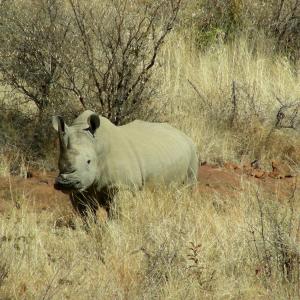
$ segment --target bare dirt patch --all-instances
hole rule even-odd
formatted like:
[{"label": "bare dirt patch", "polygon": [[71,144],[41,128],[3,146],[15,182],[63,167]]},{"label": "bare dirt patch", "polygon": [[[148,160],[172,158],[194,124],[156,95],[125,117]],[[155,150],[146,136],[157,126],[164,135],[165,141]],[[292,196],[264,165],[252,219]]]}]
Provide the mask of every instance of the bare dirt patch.
[{"label": "bare dirt patch", "polygon": [[46,210],[65,212],[70,211],[72,208],[68,196],[54,189],[53,186],[56,174],[54,172],[44,173],[31,172],[31,178],[27,178],[27,179],[15,176],[5,177],[0,177],[0,213],[5,212],[3,211],[10,208],[13,206],[25,205],[30,211],[40,212]]},{"label": "bare dirt patch", "polygon": [[[288,199],[298,192],[297,181],[298,176],[286,166],[279,162],[271,162],[271,171],[266,171],[261,169],[256,162],[240,165],[231,163],[227,163],[222,167],[209,164],[204,164],[199,167],[199,176],[198,191],[209,194],[216,193],[222,196],[233,196],[244,190],[248,182],[256,186],[261,190],[281,201]],[[57,212],[61,215],[66,215],[74,213],[67,194],[55,190],[53,186],[56,174],[55,172],[42,173],[36,172],[30,172],[30,178],[25,179],[20,177],[13,176],[9,177],[0,177],[0,214],[14,206],[25,205],[30,211],[39,212],[46,211]]]},{"label": "bare dirt patch", "polygon": [[299,191],[297,184],[298,175],[287,165],[281,162],[273,161],[270,164],[270,171],[264,170],[260,168],[258,162],[254,161],[254,162],[241,165],[230,163],[225,163],[223,167],[206,164],[202,165],[199,170],[199,182],[198,189],[200,192],[213,193],[218,193],[221,195],[227,195],[231,196],[237,192],[242,192],[246,187],[248,182],[273,198],[280,200],[286,200],[292,197],[295,193]]}]

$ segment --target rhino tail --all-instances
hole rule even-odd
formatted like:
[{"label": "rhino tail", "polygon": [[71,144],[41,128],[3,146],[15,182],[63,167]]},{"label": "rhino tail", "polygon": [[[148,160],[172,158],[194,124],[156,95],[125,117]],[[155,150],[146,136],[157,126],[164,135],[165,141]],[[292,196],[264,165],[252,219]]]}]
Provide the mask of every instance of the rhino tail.
[{"label": "rhino tail", "polygon": [[199,160],[197,155],[196,152],[193,151],[190,162],[187,174],[187,184],[193,186],[194,186],[197,184],[198,180],[198,174]]}]

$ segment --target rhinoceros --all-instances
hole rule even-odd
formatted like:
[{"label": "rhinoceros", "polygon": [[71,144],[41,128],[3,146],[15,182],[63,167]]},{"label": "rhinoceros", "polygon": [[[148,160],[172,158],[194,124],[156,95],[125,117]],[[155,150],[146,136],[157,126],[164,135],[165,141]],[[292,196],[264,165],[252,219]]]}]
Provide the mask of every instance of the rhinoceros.
[{"label": "rhinoceros", "polygon": [[115,191],[123,187],[133,190],[141,189],[144,185],[155,186],[163,184],[168,185],[175,183],[193,185],[197,182],[198,160],[195,146],[192,140],[182,132],[165,123],[154,123],[137,120],[122,126],[116,126],[106,118],[98,115],[94,112],[87,109],[74,120],[72,125],[68,126],[60,116],[53,116],[52,121],[54,129],[58,132],[60,148],[59,163],[58,161],[59,174],[55,181],[54,188],[70,194],[70,198],[74,207],[82,216],[86,216],[89,209],[95,214],[99,205],[104,207],[110,214],[110,205]]}]

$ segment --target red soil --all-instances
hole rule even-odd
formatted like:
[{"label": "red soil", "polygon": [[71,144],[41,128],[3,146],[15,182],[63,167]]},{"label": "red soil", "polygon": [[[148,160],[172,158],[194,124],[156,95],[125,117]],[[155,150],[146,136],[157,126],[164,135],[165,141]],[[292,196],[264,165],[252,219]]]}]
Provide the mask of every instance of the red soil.
[{"label": "red soil", "polygon": [[21,204],[33,211],[40,212],[44,210],[61,211],[72,210],[71,205],[67,195],[55,190],[53,186],[56,174],[54,173],[30,173],[33,177],[26,179],[14,176],[8,177],[0,177],[0,213],[14,206],[18,208]]},{"label": "red soil", "polygon": [[[198,191],[208,194],[218,193],[221,197],[235,195],[246,188],[248,182],[255,183],[259,188],[280,200],[289,199],[297,189],[296,180],[297,182],[297,175],[291,172],[289,168],[281,163],[275,162],[271,162],[272,171],[270,172],[260,169],[257,162],[253,162],[245,165],[239,165],[231,163],[226,163],[223,167],[219,167],[208,164],[203,164],[199,169],[199,178]],[[41,212],[45,210],[58,213],[59,215],[72,214],[73,212],[68,196],[54,189],[53,186],[56,173],[42,173],[34,172],[30,178],[26,179],[18,177],[0,177],[0,214],[14,207],[20,207],[20,204],[25,205],[30,211]]]},{"label": "red soil", "polygon": [[247,188],[247,183],[251,183],[257,186],[262,191],[279,200],[283,200],[289,198],[298,190],[297,183],[297,175],[285,164],[273,161],[271,164],[272,171],[266,171],[261,169],[256,161],[252,162],[252,163],[241,165],[230,163],[225,163],[223,168],[205,164],[200,167],[199,172],[199,181],[198,190],[208,193],[218,193],[223,196],[229,195],[231,196]]}]

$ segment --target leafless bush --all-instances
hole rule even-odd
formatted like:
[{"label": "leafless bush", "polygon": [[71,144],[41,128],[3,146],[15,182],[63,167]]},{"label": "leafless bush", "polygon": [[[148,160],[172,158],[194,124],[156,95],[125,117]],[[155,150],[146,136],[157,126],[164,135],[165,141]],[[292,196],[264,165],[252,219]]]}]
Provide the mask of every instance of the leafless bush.
[{"label": "leafless bush", "polygon": [[235,80],[232,81],[231,86],[228,90],[224,91],[220,91],[221,94],[226,96],[221,96],[227,99],[227,103],[220,105],[220,103],[210,101],[200,90],[194,83],[188,80],[188,82],[197,95],[200,101],[200,106],[202,111],[212,119],[217,119],[220,126],[223,127],[225,126],[231,128],[238,127],[239,129],[241,125],[249,126],[249,123],[254,119],[252,118],[262,119],[264,118],[263,113],[259,110],[258,105],[258,97],[255,86],[247,86]]},{"label": "leafless bush", "polygon": [[59,81],[62,80],[62,71],[59,64],[62,59],[65,52],[70,46],[70,39],[66,38],[70,35],[70,19],[66,14],[64,8],[64,1],[58,0],[47,0],[33,1],[29,0],[24,2],[14,1],[3,1],[0,16],[0,71],[2,76],[1,83],[9,86],[23,94],[28,101],[33,101],[40,112],[47,111],[51,105],[57,103],[57,99],[61,99],[65,96],[62,90],[58,88]]},{"label": "leafless bush", "polygon": [[[182,0],[158,0],[143,4],[120,0],[85,3],[75,0],[70,0],[66,3],[62,0],[28,0],[23,2],[13,1],[3,2],[0,17],[0,71],[2,75],[2,82],[9,85],[24,95],[29,101],[33,101],[40,112],[55,110],[61,111],[69,108],[74,111],[84,108],[92,108],[107,117],[115,123],[119,124],[136,114],[148,103],[155,92],[155,87],[151,86],[150,79],[154,69],[158,53],[167,35],[173,29]],[[73,100],[72,105],[67,104],[69,100]]]},{"label": "leafless bush", "polygon": [[[265,121],[266,117],[258,104],[260,99],[255,86],[248,86],[237,81],[233,80],[231,84],[231,89],[230,93],[225,91],[224,94],[227,94],[227,105],[221,105],[218,103],[211,103],[208,99],[192,81],[188,80],[188,82],[197,95],[200,101],[200,108],[203,110],[213,118],[217,118],[223,127],[224,123],[231,128],[235,127],[239,128],[243,125],[249,127],[249,124],[253,123],[253,118],[261,122]],[[279,102],[280,106],[278,110],[274,109],[274,113],[276,113],[276,121],[270,119],[269,121],[273,123],[271,130],[284,128],[299,129],[300,125],[300,118],[299,116],[300,102],[296,99],[285,104],[278,96],[274,95],[274,103]]]},{"label": "leafless bush", "polygon": [[70,0],[76,23],[79,30],[79,41],[85,64],[84,65],[88,80],[82,85],[75,79],[74,73],[69,72],[70,77],[75,80],[69,80],[72,84],[69,88],[89,107],[94,106],[96,110],[101,112],[116,124],[120,124],[143,106],[154,95],[155,89],[149,83],[158,53],[164,41],[166,36],[173,27],[180,7],[181,0],[167,0],[149,2],[149,4],[133,6],[129,1],[115,1],[109,2],[99,8],[83,6],[80,1]]}]

